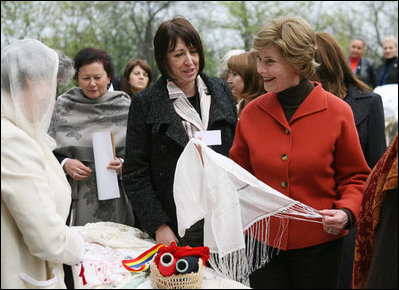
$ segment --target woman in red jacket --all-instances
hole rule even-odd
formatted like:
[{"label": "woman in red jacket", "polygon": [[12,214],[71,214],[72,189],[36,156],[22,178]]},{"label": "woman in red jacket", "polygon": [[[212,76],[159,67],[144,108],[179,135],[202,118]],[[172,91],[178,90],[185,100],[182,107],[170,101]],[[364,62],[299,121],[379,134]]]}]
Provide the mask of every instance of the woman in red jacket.
[{"label": "woman in red jacket", "polygon": [[358,215],[364,185],[370,170],[363,155],[350,106],[334,95],[324,90],[320,84],[309,80],[318,64],[314,60],[316,49],[316,39],[314,31],[306,21],[298,17],[280,17],[265,25],[254,38],[253,49],[258,55],[257,72],[262,75],[267,93],[254,100],[245,107],[238,122],[234,142],[230,152],[230,158],[250,172],[260,180],[293,199],[297,200],[319,210],[323,217],[322,224],[290,219],[281,240],[275,240],[280,230],[278,218],[272,218],[268,238],[261,236],[254,237],[260,242],[268,243],[272,252],[278,249],[278,255],[272,256],[269,262],[251,274],[250,283],[252,288],[337,288],[342,247],[342,239],[347,233],[347,229],[354,224]]}]

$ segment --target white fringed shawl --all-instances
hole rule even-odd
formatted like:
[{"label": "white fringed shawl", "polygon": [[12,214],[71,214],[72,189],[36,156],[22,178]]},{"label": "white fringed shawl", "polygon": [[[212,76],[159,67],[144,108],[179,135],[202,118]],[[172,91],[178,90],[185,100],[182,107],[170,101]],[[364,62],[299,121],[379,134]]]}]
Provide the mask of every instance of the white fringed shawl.
[{"label": "white fringed shawl", "polygon": [[[270,216],[279,217],[281,221],[280,234],[277,239],[280,239],[286,227],[286,218],[292,218],[315,222],[320,222],[321,215],[314,209],[304,204],[294,200],[277,191],[259,180],[232,160],[215,152],[198,139],[192,138],[186,146],[177,163],[174,185],[174,198],[176,206],[179,236],[183,237],[186,229],[204,217],[204,246],[209,247],[211,255],[209,262],[215,270],[222,273],[230,278],[245,284],[249,283],[249,274],[261,267],[269,260],[266,244],[255,242],[254,236],[265,233],[268,241],[269,223]],[[260,220],[266,220],[266,229],[259,225]],[[196,146],[202,150],[202,158],[199,152]]]}]

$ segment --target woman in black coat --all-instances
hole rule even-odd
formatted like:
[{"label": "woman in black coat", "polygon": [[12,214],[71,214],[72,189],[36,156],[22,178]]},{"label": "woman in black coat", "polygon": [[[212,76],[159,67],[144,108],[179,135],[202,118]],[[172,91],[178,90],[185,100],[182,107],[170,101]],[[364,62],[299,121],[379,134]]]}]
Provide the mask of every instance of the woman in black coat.
[{"label": "woman in black coat", "polygon": [[126,153],[123,168],[123,184],[141,228],[155,238],[156,242],[168,245],[172,242],[176,242],[182,245],[187,244],[194,247],[203,245],[202,220],[193,226],[182,239],[178,235],[176,213],[176,208],[173,196],[173,187],[176,164],[186,144],[199,131],[220,130],[221,144],[209,146],[219,153],[227,156],[233,141],[237,119],[237,113],[234,98],[226,82],[220,79],[208,76],[202,72],[204,65],[204,57],[201,41],[198,33],[186,19],[179,17],[161,23],[154,39],[155,59],[163,76],[153,85],[132,98],[128,120],[126,143]]},{"label": "woman in black coat", "polygon": [[[328,90],[348,103],[352,109],[360,141],[365,158],[370,168],[373,168],[386,150],[385,125],[383,107],[381,96],[372,92],[369,87],[356,77],[352,71],[349,63],[342,49],[334,38],[329,34],[322,32],[316,32],[317,48],[316,60],[320,65],[317,70],[314,80],[321,82],[324,89]],[[349,227],[350,229],[348,235],[344,237],[344,245],[342,262],[340,289],[350,289],[351,285],[352,268],[354,255],[354,250],[356,235],[356,228],[351,222]]]},{"label": "woman in black coat", "polygon": [[392,37],[388,37],[383,40],[382,45],[384,57],[383,58],[383,63],[377,68],[375,76],[376,83],[375,83],[374,87],[381,86],[388,84],[398,84],[398,46],[396,38]]},{"label": "woman in black coat", "polygon": [[330,35],[319,31],[316,35],[318,48],[316,60],[320,65],[313,79],[321,82],[324,88],[344,100],[351,106],[353,113],[360,141],[365,158],[370,168],[373,168],[387,148],[385,138],[385,126],[382,100],[380,95],[373,93],[369,87],[354,75],[352,71],[349,63],[337,41]]}]

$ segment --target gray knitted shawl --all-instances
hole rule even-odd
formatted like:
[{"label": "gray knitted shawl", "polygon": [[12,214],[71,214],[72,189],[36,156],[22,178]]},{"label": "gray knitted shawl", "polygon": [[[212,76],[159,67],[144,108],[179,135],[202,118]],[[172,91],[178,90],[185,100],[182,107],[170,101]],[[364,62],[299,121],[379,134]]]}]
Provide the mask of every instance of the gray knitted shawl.
[{"label": "gray knitted shawl", "polygon": [[130,98],[126,93],[119,91],[109,91],[102,96],[96,99],[91,99],[84,96],[82,89],[78,87],[74,87],[62,95],[58,97],[49,130],[49,134],[55,139],[57,145],[55,151],[60,154],[83,161],[93,162],[94,158],[92,146],[92,133],[110,130],[114,134],[115,148],[118,157],[124,157],[125,147],[127,121],[130,102]]}]

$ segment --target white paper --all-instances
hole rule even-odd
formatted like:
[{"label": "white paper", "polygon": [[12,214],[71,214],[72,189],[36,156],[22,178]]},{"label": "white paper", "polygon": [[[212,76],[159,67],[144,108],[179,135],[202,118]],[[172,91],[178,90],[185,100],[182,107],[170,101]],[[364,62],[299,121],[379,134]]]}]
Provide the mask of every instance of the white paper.
[{"label": "white paper", "polygon": [[212,130],[208,131],[199,131],[195,132],[195,138],[199,139],[203,142],[208,146],[213,145],[220,145],[222,144],[221,139],[221,130]]},{"label": "white paper", "polygon": [[114,157],[112,144],[110,131],[106,131],[104,132],[97,132],[92,134],[93,149],[97,183],[98,197],[99,200],[105,200],[117,198],[120,198],[119,188],[118,184],[117,175],[116,171],[111,169],[106,169],[110,162],[114,160]]}]

